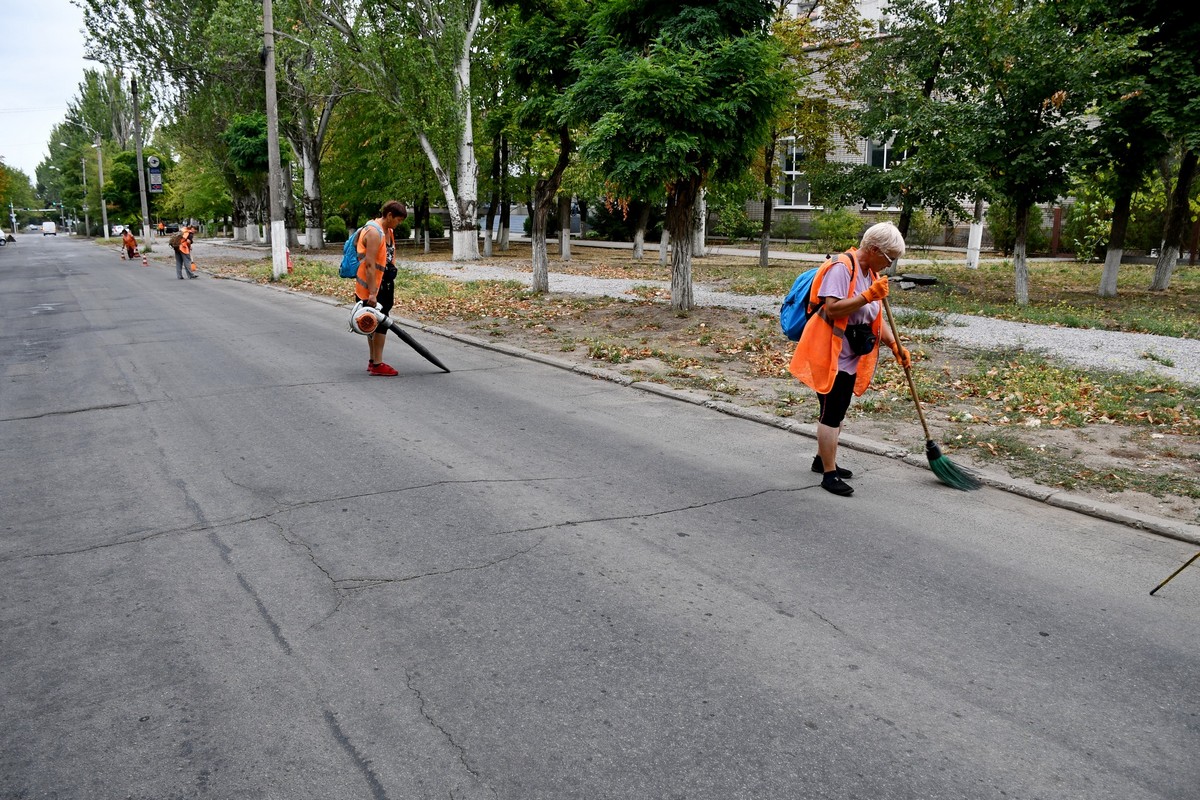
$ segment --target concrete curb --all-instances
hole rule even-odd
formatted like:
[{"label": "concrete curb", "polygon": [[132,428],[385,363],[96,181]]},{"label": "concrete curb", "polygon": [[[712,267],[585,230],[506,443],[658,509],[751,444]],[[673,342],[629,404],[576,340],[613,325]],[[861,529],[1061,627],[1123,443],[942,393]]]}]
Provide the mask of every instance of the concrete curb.
[{"label": "concrete curb", "polygon": [[[756,409],[742,407],[698,393],[644,381],[636,381],[619,372],[580,365],[552,356],[395,316],[396,322],[410,328],[484,349],[532,361],[674,400],[704,407],[738,418],[772,427],[816,440],[815,426],[777,417]],[[1015,494],[1060,508],[1200,546],[1200,526],[1134,511],[1007,476],[971,470],[981,483],[998,490]],[[839,445],[857,451],[896,459],[915,467],[929,470],[927,459],[900,448],[843,433]],[[329,298],[266,284],[258,284],[283,292],[307,297],[329,305],[348,307],[345,303]]]}]

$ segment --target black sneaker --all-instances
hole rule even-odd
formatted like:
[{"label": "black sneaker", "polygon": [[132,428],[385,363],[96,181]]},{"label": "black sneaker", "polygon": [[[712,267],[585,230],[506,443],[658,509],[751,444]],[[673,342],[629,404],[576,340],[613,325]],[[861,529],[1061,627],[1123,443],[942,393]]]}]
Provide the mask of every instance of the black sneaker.
[{"label": "black sneaker", "polygon": [[853,494],[854,488],[847,484],[833,472],[825,473],[821,484],[823,488],[830,492],[840,496],[849,496]]},{"label": "black sneaker", "polygon": [[[813,473],[824,474],[823,462],[819,454],[814,457],[811,469]],[[843,479],[849,479],[853,477],[853,473],[851,470],[838,467],[836,469],[837,477]]]}]

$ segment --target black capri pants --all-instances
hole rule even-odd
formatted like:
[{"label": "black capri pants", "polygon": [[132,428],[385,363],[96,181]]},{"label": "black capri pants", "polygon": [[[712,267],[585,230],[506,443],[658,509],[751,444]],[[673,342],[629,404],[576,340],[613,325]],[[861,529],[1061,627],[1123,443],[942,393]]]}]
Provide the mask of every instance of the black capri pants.
[{"label": "black capri pants", "polygon": [[841,426],[852,399],[857,375],[840,371],[836,375],[833,385],[827,394],[817,394],[820,406],[819,422],[830,427],[837,428]]}]

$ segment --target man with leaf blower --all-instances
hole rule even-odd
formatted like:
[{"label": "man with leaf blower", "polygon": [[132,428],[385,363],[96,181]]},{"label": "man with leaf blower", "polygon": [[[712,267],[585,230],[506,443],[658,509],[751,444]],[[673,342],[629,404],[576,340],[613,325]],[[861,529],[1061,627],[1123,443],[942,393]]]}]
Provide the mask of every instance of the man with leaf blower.
[{"label": "man with leaf blower", "polygon": [[[355,247],[358,255],[359,265],[355,280],[356,297],[365,304],[372,307],[379,306],[384,314],[388,314],[394,303],[394,283],[397,272],[394,262],[394,229],[407,218],[407,210],[404,203],[392,200],[383,205],[380,216],[360,228],[356,233]],[[372,332],[367,336],[369,348],[368,374],[374,376],[396,376],[399,372],[381,360],[387,333],[387,328]]]},{"label": "man with leaf blower", "polygon": [[911,364],[910,352],[899,344],[890,328],[882,324],[881,301],[888,296],[889,278],[879,275],[904,254],[906,248],[902,235],[891,222],[872,225],[864,234],[859,245],[828,261],[816,273],[808,299],[814,318],[804,329],[789,366],[791,374],[817,392],[820,408],[817,429],[818,451],[811,470],[822,474],[822,488],[841,496],[850,496],[854,490],[846,481],[852,477],[852,471],[837,466],[837,449],[843,421],[853,396],[864,394],[874,375],[880,342],[887,345],[903,367]]}]

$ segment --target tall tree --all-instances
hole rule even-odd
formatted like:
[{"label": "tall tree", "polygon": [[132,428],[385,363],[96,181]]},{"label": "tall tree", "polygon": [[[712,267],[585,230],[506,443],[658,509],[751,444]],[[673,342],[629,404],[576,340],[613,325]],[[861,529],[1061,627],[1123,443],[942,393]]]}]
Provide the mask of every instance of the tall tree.
[{"label": "tall tree", "polygon": [[531,151],[541,155],[530,159],[536,171],[532,200],[532,287],[534,292],[549,292],[547,236],[547,221],[575,145],[570,124],[570,112],[564,91],[578,80],[579,74],[575,56],[585,39],[591,3],[578,0],[514,0],[518,17],[508,29],[506,52],[513,87],[520,97],[515,117],[517,123],[540,146]]},{"label": "tall tree", "polygon": [[1131,55],[1132,38],[1084,23],[1070,5],[1041,0],[898,0],[890,6],[895,34],[878,44],[874,55],[888,80],[876,82],[880,121],[870,126],[879,133],[894,129],[901,147],[912,148],[911,165],[897,171],[903,182],[901,195],[920,195],[924,203],[961,193],[971,197],[970,181],[980,174],[994,197],[1004,198],[1015,211],[1014,279],[1016,303],[1028,304],[1029,294],[1026,248],[1030,212],[1037,203],[1053,201],[1068,191],[1070,173],[1087,141],[1087,114],[1102,91],[1099,76],[1110,75]]},{"label": "tall tree", "polygon": [[1151,54],[1149,74],[1151,110],[1149,122],[1167,135],[1180,149],[1179,167],[1167,211],[1160,253],[1150,291],[1164,291],[1169,287],[1172,274],[1178,260],[1191,211],[1188,201],[1200,158],[1200,59],[1196,44],[1200,37],[1200,16],[1190,7],[1168,0],[1147,0],[1134,6],[1140,13],[1134,18],[1144,20],[1149,31],[1142,44]]},{"label": "tall tree", "polygon": [[360,78],[390,105],[397,118],[412,128],[441,188],[451,220],[454,260],[479,259],[477,219],[478,173],[474,142],[474,113],[471,77],[472,55],[484,19],[482,0],[434,0],[422,3],[394,3],[387,0],[329,0],[323,4],[309,3],[305,7],[343,36],[348,55],[360,70]]},{"label": "tall tree", "polygon": [[693,308],[691,268],[696,202],[708,180],[717,175],[736,175],[746,168],[767,137],[768,127],[784,89],[779,74],[780,53],[768,34],[775,4],[764,0],[720,0],[669,4],[645,0],[599,0],[589,25],[589,38],[579,57],[581,78],[568,94],[573,109],[592,126],[581,149],[601,167],[616,198],[650,198],[665,187],[668,231],[673,242],[671,307],[684,311]]}]

